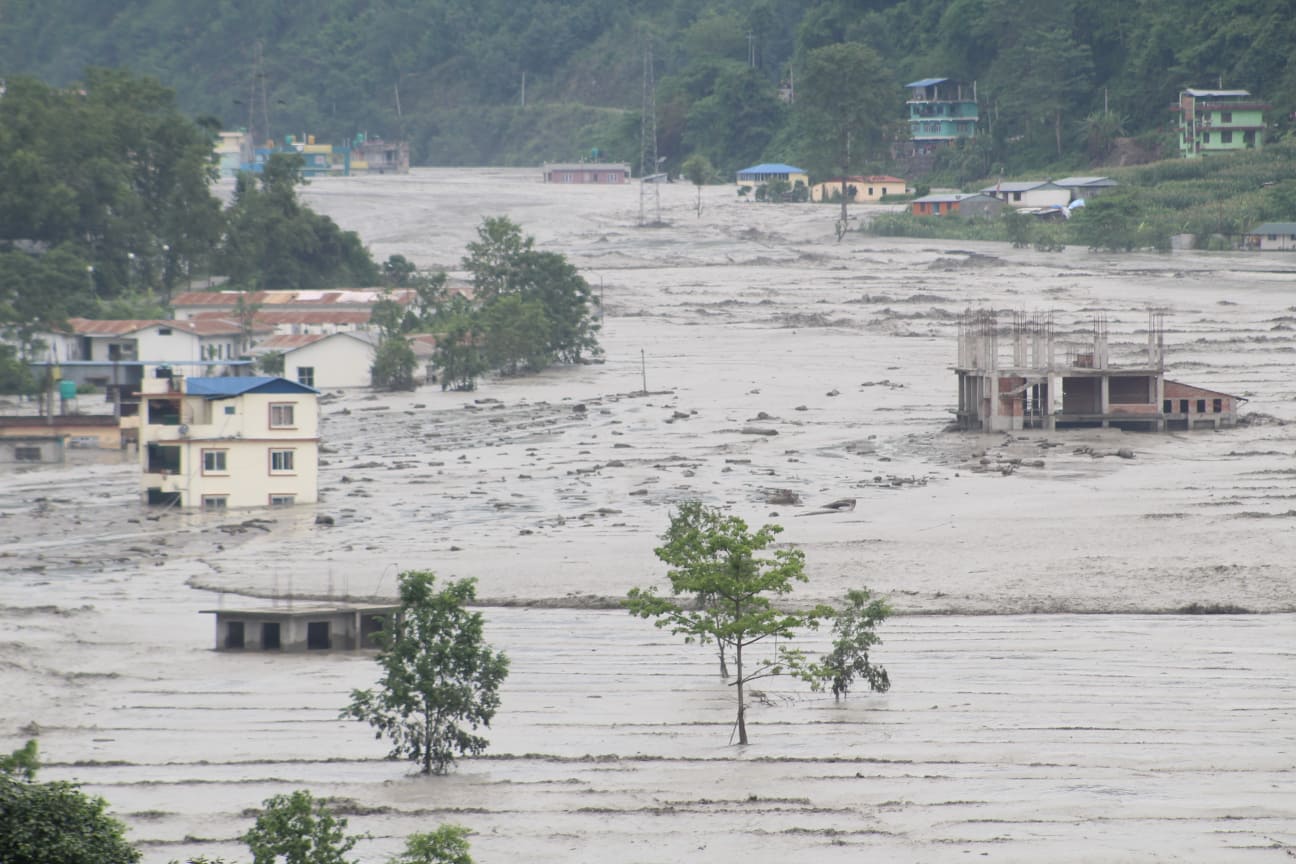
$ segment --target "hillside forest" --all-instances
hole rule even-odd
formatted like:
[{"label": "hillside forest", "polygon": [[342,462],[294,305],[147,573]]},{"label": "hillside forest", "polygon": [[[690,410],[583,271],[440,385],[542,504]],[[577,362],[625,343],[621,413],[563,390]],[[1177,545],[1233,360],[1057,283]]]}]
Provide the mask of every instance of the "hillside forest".
[{"label": "hillside forest", "polygon": [[[903,83],[930,76],[976,81],[983,127],[974,147],[949,151],[935,168],[958,177],[1048,168],[1070,171],[1111,158],[1113,139],[1135,139],[1143,152],[1168,152],[1171,102],[1184,86],[1246,88],[1271,104],[1272,139],[1287,131],[1296,103],[1296,23],[1288,0],[693,0],[232,0],[196,4],[165,0],[0,0],[0,77],[31,76],[60,87],[79,82],[91,66],[128,69],[174,88],[181,111],[227,128],[267,126],[271,136],[314,134],[322,141],[350,140],[358,132],[410,140],[416,165],[527,164],[598,156],[639,166],[646,57],[651,48],[659,153],[676,173],[690,155],[703,155],[723,174],[762,160],[792,162],[820,174],[831,169],[832,155],[818,152],[793,103],[808,54],[842,41],[863,43],[879,55],[885,73],[876,85],[891,139],[903,134]],[[869,155],[883,168],[887,150],[879,146]]]}]

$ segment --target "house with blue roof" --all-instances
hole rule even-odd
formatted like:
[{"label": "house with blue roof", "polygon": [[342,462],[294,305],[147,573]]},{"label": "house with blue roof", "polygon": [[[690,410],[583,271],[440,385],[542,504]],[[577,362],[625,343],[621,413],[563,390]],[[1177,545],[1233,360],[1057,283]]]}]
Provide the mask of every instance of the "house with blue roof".
[{"label": "house with blue roof", "polygon": [[318,391],[302,383],[279,377],[253,376],[229,377],[186,377],[164,366],[142,381],[139,421],[139,445],[142,499],[145,504],[211,510],[253,507],[281,507],[318,501]]},{"label": "house with blue roof", "polygon": [[787,183],[789,187],[794,187],[799,183],[808,188],[808,175],[804,170],[794,166],[780,163],[764,163],[738,171],[736,183],[740,187],[746,186],[754,189],[775,180],[781,180]]}]

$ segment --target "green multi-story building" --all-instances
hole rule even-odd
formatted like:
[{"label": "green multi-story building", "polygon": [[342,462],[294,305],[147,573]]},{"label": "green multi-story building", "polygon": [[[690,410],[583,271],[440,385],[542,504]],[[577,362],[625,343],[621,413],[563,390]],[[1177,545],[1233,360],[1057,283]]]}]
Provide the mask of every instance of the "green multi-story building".
[{"label": "green multi-story building", "polygon": [[949,78],[927,78],[904,85],[910,92],[910,98],[906,101],[911,144],[913,154],[930,154],[943,145],[958,138],[971,138],[975,136],[978,117],[975,82],[969,87]]},{"label": "green multi-story building", "polygon": [[1194,158],[1211,153],[1221,153],[1247,149],[1260,149],[1263,145],[1264,121],[1263,113],[1269,106],[1258,101],[1247,90],[1211,90],[1187,89],[1180,92],[1178,103],[1171,108],[1179,113],[1179,145],[1181,154],[1187,158]]}]

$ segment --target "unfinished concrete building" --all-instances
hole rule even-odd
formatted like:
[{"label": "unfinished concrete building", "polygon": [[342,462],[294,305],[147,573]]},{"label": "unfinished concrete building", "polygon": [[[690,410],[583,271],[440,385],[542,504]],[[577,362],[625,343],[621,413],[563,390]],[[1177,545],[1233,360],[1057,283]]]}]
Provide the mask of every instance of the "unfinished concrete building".
[{"label": "unfinished concrete building", "polygon": [[957,414],[959,429],[974,431],[998,431],[1108,427],[1140,431],[1154,431],[1227,428],[1235,425],[1240,397],[1165,379],[1163,315],[1150,312],[1145,345],[1123,346],[1124,353],[1113,360],[1108,343],[1108,325],[1105,315],[1095,315],[1091,328],[1067,333],[1065,341],[1055,330],[1053,315],[1015,312],[1003,324],[994,310],[967,311],[959,320],[957,373],[959,390]]}]

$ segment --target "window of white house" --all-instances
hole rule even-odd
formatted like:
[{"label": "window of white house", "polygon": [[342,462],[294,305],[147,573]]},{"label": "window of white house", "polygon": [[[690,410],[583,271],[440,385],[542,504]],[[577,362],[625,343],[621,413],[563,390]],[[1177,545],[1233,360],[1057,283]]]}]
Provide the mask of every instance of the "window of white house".
[{"label": "window of white house", "polygon": [[297,382],[306,386],[314,387],[315,377],[315,371],[314,367],[300,366],[297,369]]},{"label": "window of white house", "polygon": [[295,495],[287,494],[271,494],[269,497],[269,506],[274,507],[292,507],[295,503]]},{"label": "window of white house", "polygon": [[272,403],[270,406],[270,422],[269,424],[271,428],[293,428],[295,424],[294,421],[294,403]]},{"label": "window of white house", "polygon": [[167,336],[172,334],[172,328],[166,327],[159,327],[156,333],[160,336]]},{"label": "window of white house", "polygon": [[294,459],[295,451],[290,449],[270,450],[270,469],[271,473],[290,473],[294,471]]},{"label": "window of white house", "polygon": [[41,457],[41,450],[39,447],[27,446],[16,446],[14,449],[14,458],[18,461],[40,461]]},{"label": "window of white house", "polygon": [[223,495],[204,495],[202,498],[202,506],[204,510],[225,510],[227,507],[227,496]]},{"label": "window of white house", "polygon": [[236,414],[235,406],[229,405],[224,407],[224,414],[228,415],[232,415]]},{"label": "window of white house", "polygon": [[203,473],[227,473],[227,450],[203,450]]}]

